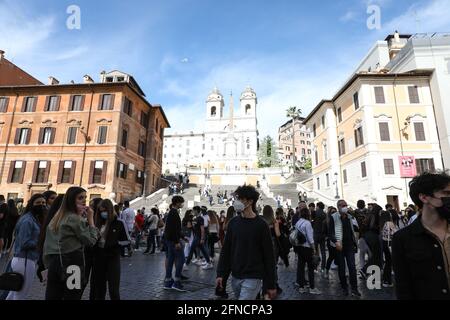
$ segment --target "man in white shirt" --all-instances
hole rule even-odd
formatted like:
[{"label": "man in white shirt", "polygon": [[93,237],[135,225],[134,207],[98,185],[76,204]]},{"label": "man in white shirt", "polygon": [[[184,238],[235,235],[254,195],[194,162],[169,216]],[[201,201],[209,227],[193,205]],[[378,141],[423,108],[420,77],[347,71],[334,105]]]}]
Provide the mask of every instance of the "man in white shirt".
[{"label": "man in white shirt", "polygon": [[[133,231],[135,219],[135,211],[131,208],[129,207],[130,205],[129,201],[124,201],[124,209],[121,214],[121,218],[124,222],[128,232],[130,235]],[[128,249],[128,255],[130,256],[132,255],[131,244],[129,244]],[[122,255],[123,257],[124,255],[124,250]]]}]

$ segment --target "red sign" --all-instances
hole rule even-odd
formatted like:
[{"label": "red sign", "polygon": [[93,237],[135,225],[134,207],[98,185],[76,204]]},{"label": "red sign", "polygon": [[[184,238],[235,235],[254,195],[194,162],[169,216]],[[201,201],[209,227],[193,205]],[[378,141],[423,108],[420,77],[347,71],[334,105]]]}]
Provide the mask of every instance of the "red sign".
[{"label": "red sign", "polygon": [[413,156],[399,156],[399,160],[400,174],[402,178],[412,178],[416,176],[417,174],[416,168],[415,157]]}]

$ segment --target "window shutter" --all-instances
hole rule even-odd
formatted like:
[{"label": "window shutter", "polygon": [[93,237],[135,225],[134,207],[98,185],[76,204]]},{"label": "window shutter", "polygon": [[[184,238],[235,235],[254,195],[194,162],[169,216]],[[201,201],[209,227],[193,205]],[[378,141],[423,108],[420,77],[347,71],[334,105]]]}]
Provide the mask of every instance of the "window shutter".
[{"label": "window shutter", "polygon": [[81,98],[80,107],[80,111],[84,111],[85,99],[85,95],[82,95]]},{"label": "window shutter", "polygon": [[121,103],[122,112],[128,114],[128,110],[126,109],[127,105],[126,97],[124,96],[122,96],[122,105]]},{"label": "window shutter", "polygon": [[74,95],[71,95],[69,101],[69,111],[73,111],[74,109]]},{"label": "window shutter", "polygon": [[103,165],[102,176],[101,181],[103,185],[106,184],[107,167],[108,163],[107,161],[103,161]]},{"label": "window shutter", "polygon": [[10,166],[8,176],[8,183],[11,183],[12,181],[13,172],[15,167],[15,161],[11,161],[10,164]]},{"label": "window shutter", "polygon": [[76,166],[77,162],[76,161],[72,161],[72,164],[69,180],[72,185],[74,183],[74,179],[76,171]]},{"label": "window shutter", "polygon": [[23,161],[22,166],[21,174],[19,178],[19,183],[23,183],[24,176],[26,169],[26,161]]},{"label": "window shutter", "polygon": [[46,168],[44,174],[44,182],[48,183],[50,170],[51,166],[51,162],[50,161],[46,161]]},{"label": "window shutter", "polygon": [[3,97],[4,104],[2,108],[0,108],[0,112],[7,112],[9,103],[9,98],[7,97]]},{"label": "window shutter", "polygon": [[64,167],[64,163],[65,161],[61,160],[63,161],[59,161],[59,166],[58,170],[57,183],[60,184],[62,183],[63,171]]},{"label": "window shutter", "polygon": [[379,124],[380,140],[383,141],[390,141],[390,136],[388,123],[384,122],[380,122]]},{"label": "window shutter", "polygon": [[410,102],[415,104],[420,103],[419,98],[418,92],[418,88],[415,86],[410,86],[408,87],[408,91]]},{"label": "window shutter", "polygon": [[28,133],[27,135],[26,142],[27,146],[30,142],[32,130],[30,127],[27,132]]},{"label": "window shutter", "polygon": [[44,108],[45,111],[49,111],[50,109],[50,104],[49,106],[50,100],[50,96],[46,96]]},{"label": "window shutter", "polygon": [[37,181],[37,172],[39,164],[39,161],[35,161],[34,164],[32,176],[32,182],[36,183]]},{"label": "window shutter", "polygon": [[89,178],[89,184],[93,184],[93,180],[95,179],[93,179],[94,173],[95,161],[91,161],[90,165]]},{"label": "window shutter", "polygon": [[20,134],[21,130],[20,128],[16,128],[16,133],[14,141],[14,145],[15,143],[16,145],[19,144],[20,140]]},{"label": "window shutter", "polygon": [[24,96],[26,97],[23,97],[23,100],[21,112],[25,112],[27,102],[28,98],[28,97]]},{"label": "window shutter", "polygon": [[414,123],[414,127],[416,139],[416,141],[425,141],[425,138],[424,127],[423,123],[417,122],[419,123]]},{"label": "window shutter", "polygon": [[44,132],[45,128],[41,128],[40,127],[39,132],[38,144],[43,144],[43,142]]},{"label": "window shutter", "polygon": [[102,106],[104,94],[100,94],[99,97],[98,106],[98,110],[102,110]]},{"label": "window shutter", "polygon": [[51,128],[51,133],[50,144],[54,144],[54,142],[56,134],[56,128]]},{"label": "window shutter", "polygon": [[32,112],[35,112],[36,110],[37,103],[38,97],[34,97],[33,100]]},{"label": "window shutter", "polygon": [[115,94],[111,94],[110,104],[108,110],[114,110],[114,106]]},{"label": "window shutter", "polygon": [[59,111],[60,108],[61,96],[57,96],[56,103],[56,107],[55,111]]}]

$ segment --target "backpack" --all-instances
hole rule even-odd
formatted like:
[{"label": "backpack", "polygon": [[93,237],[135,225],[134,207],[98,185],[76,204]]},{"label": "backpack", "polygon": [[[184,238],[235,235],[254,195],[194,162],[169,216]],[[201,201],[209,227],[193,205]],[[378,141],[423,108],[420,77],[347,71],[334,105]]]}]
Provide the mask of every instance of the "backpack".
[{"label": "backpack", "polygon": [[165,224],[164,223],[163,219],[159,219],[157,226],[159,228],[163,228]]},{"label": "backpack", "polygon": [[291,231],[289,236],[289,240],[293,247],[297,247],[303,245],[307,240],[305,235],[294,226],[294,227]]},{"label": "backpack", "polygon": [[386,222],[383,227],[382,232],[382,240],[385,241],[391,242],[394,234],[399,230],[398,226],[395,225],[392,220],[392,214],[390,214],[391,218],[391,220]]}]

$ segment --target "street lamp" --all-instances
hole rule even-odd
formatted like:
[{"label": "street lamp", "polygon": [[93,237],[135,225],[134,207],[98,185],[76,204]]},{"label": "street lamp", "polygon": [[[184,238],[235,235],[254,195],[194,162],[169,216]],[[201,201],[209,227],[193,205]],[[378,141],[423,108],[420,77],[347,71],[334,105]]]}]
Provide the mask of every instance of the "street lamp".
[{"label": "street lamp", "polygon": [[336,188],[336,194],[335,199],[339,199],[340,198],[339,193],[338,187],[338,183],[337,176],[338,178],[338,173],[334,173],[335,179],[334,184],[335,182]]}]

